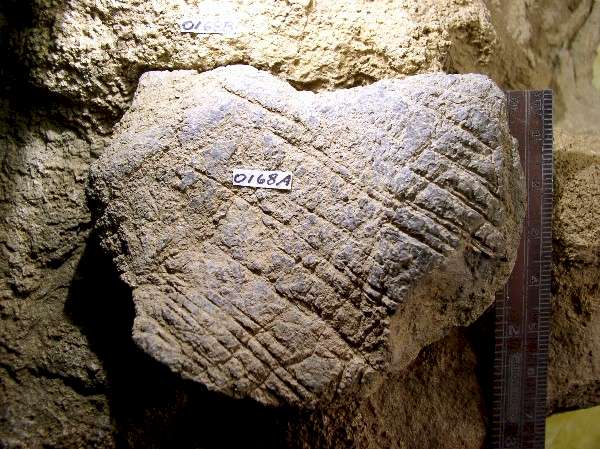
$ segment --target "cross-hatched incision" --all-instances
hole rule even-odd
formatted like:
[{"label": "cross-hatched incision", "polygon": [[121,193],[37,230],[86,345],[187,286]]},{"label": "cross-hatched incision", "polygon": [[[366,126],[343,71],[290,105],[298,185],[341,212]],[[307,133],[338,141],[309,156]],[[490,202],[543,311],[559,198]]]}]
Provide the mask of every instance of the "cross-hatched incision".
[{"label": "cross-hatched incision", "polygon": [[[200,74],[192,71],[148,72],[142,77],[132,106],[117,127],[111,144],[90,172],[89,198],[98,215],[97,225],[104,247],[111,252],[124,280],[132,287],[136,310],[133,339],[147,352],[183,376],[235,397],[250,397],[264,403],[308,406],[354,392],[365,391],[385,373],[404,368],[423,347],[444,335],[451,327],[470,324],[489,305],[494,291],[506,278],[513,258],[523,211],[522,173],[506,123],[504,95],[487,77],[476,75],[427,75],[379,82],[370,86],[324,93],[297,92],[286,83],[248,66],[231,66]],[[295,177],[292,191],[233,187],[230,176],[235,168],[291,171]]]}]

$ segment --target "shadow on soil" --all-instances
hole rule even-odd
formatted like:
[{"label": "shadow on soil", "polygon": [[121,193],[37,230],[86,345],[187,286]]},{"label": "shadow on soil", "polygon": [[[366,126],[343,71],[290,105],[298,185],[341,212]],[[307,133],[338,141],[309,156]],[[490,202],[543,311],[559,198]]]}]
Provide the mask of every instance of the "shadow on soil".
[{"label": "shadow on soil", "polygon": [[98,247],[96,238],[92,237],[81,260],[65,307],[67,313],[86,335],[91,348],[103,362],[107,377],[106,391],[100,392],[108,397],[111,416],[114,423],[119,447],[134,448],[216,448],[284,448],[288,412],[263,407],[249,401],[233,400],[225,396],[209,392],[201,385],[181,379],[164,366],[143,353],[133,342],[131,337],[134,309],[130,290],[119,278],[110,260]]}]

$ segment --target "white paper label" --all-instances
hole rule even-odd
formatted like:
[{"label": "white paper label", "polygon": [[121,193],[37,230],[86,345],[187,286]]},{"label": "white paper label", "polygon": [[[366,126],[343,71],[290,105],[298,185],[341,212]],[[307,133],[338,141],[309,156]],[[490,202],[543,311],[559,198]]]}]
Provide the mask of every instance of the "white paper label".
[{"label": "white paper label", "polygon": [[232,179],[233,185],[238,186],[258,188],[267,188],[274,189],[291,190],[292,184],[292,172],[272,171],[263,170],[241,169],[234,169]]},{"label": "white paper label", "polygon": [[215,16],[211,17],[186,17],[181,20],[180,25],[180,31],[185,33],[208,34],[220,34],[230,36],[236,35],[238,32],[238,22],[234,17],[220,16]]}]

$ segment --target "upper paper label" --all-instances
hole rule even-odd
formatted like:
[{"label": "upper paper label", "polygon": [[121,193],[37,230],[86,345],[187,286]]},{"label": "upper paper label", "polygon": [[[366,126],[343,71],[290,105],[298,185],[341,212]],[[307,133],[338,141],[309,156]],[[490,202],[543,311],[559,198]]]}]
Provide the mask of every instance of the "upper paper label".
[{"label": "upper paper label", "polygon": [[233,36],[240,33],[241,19],[240,14],[235,5],[227,1],[204,1],[194,9],[190,7],[184,10],[179,24],[181,32],[185,33],[208,34],[217,34],[227,36]]},{"label": "upper paper label", "polygon": [[180,31],[185,33],[208,34],[219,34],[229,36],[233,36],[239,33],[239,26],[237,18],[233,16],[203,16],[185,17],[180,20]]}]

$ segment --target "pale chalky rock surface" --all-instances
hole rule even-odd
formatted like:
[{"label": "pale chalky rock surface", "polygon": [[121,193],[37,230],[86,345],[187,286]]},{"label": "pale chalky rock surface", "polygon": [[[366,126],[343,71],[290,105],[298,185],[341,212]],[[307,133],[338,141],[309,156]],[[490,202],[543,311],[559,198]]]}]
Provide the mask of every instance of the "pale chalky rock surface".
[{"label": "pale chalky rock surface", "polygon": [[[31,8],[39,19],[20,36],[32,82],[44,89],[68,98],[86,106],[86,114],[101,111],[117,116],[127,109],[140,74],[148,70],[194,69],[204,71],[231,64],[244,63],[270,71],[305,89],[317,90],[368,84],[383,78],[443,70],[478,71],[498,60],[496,36],[484,1],[424,0],[417,3],[405,0],[389,0],[378,2],[363,0],[334,1],[294,0],[283,2],[276,0],[138,0],[119,1],[67,0],[57,5],[49,0],[33,0]],[[233,19],[232,33],[198,34],[182,33],[179,25],[183,17],[198,17],[218,25],[223,17]]]},{"label": "pale chalky rock surface", "polygon": [[[519,163],[506,125],[503,93],[485,76],[423,75],[402,81],[385,81],[366,87],[321,94],[298,92],[277,78],[247,66],[231,66],[200,74],[191,71],[149,72],[142,77],[134,103],[117,128],[112,143],[91,170],[90,198],[100,214],[97,225],[125,280],[132,287],[136,313],[133,335],[139,346],[172,369],[215,390],[272,404],[322,402],[378,380],[377,372],[402,368],[415,358],[421,348],[444,335],[451,327],[470,324],[490,303],[492,294],[506,278],[518,239],[523,199]],[[233,168],[282,169],[294,173],[293,189],[289,192],[231,186]]]}]

